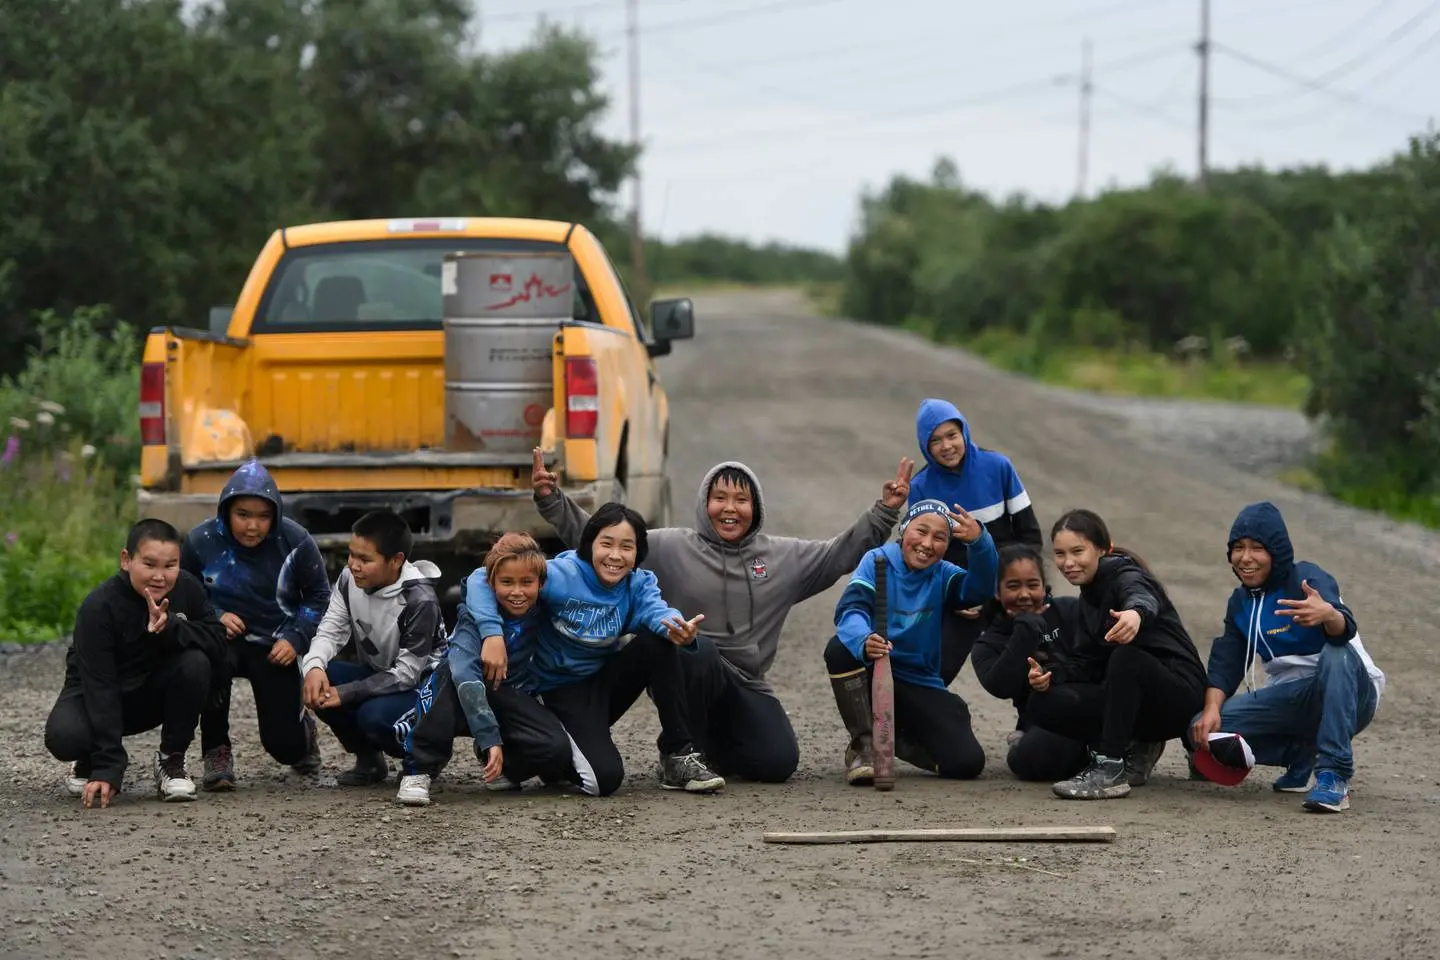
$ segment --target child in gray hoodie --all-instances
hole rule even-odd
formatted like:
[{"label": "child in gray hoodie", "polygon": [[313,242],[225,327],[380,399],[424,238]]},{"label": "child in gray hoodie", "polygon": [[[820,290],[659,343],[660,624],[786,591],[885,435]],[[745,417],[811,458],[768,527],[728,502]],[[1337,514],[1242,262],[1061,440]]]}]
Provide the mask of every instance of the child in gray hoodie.
[{"label": "child in gray hoodie", "polygon": [[[698,644],[694,654],[682,658],[692,721],[689,727],[709,765],[717,772],[763,782],[784,782],[798,766],[798,744],[787,714],[765,677],[776,655],[783,626],[793,605],[824,591],[851,572],[866,552],[885,543],[908,496],[913,461],[904,459],[894,478],[883,485],[882,496],[848,529],[828,541],[778,537],[762,532],[765,505],[758,476],[745,464],[729,460],[710,468],[699,487],[694,528],[672,527],[649,530],[649,552],[643,566],[654,573],[664,596],[682,610],[705,616],[699,635],[711,642]],[[589,516],[561,491],[536,449],[531,483],[539,511],[568,546],[576,545]]]}]

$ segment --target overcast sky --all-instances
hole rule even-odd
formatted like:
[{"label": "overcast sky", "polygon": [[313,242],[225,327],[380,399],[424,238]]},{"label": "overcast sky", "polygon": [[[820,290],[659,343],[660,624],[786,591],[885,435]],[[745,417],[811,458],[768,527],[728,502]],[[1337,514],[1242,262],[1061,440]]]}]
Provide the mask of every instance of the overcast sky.
[{"label": "overcast sky", "polygon": [[[853,226],[859,194],[900,172],[927,177],[938,155],[952,156],[967,184],[998,196],[1016,192],[1062,202],[1077,190],[1079,77],[1083,38],[1092,39],[1094,68],[1088,191],[1140,183],[1164,165],[1191,176],[1197,168],[1198,39],[1201,0],[885,0],[639,0],[643,211],[647,232],[670,238],[706,231],[841,250]],[[1211,123],[1211,167],[1260,162],[1269,167],[1321,163],[1337,168],[1369,165],[1392,154],[1436,115],[1440,78],[1440,3],[1427,0],[1212,0]],[[605,127],[613,136],[628,137],[625,0],[480,0],[481,46],[490,51],[524,43],[541,13],[597,36],[614,105]]]}]

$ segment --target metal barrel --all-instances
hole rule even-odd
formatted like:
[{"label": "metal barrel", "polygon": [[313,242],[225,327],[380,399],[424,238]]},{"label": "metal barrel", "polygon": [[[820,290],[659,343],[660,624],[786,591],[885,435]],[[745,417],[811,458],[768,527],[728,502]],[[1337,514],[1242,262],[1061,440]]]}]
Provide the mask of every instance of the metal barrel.
[{"label": "metal barrel", "polygon": [[456,253],[446,254],[442,270],[445,388],[445,443],[448,450],[528,453],[540,441],[544,416],[553,404],[552,345],[557,328],[572,317],[575,292],[574,263],[569,253]]}]

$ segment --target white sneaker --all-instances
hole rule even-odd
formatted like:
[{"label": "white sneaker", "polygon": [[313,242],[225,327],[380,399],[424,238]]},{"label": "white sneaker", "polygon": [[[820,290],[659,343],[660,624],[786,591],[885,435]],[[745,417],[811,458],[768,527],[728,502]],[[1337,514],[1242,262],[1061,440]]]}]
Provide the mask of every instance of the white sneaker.
[{"label": "white sneaker", "polygon": [[431,779],[430,775],[422,773],[402,776],[396,798],[397,803],[408,806],[424,806],[430,804],[430,789]]},{"label": "white sneaker", "polygon": [[166,755],[157,752],[155,760],[155,777],[157,794],[163,802],[182,802],[196,799],[196,787],[185,770],[185,755],[181,753]]},{"label": "white sneaker", "polygon": [[85,787],[89,781],[87,777],[77,775],[78,764],[66,778],[65,788],[70,797],[78,798],[82,796]]}]

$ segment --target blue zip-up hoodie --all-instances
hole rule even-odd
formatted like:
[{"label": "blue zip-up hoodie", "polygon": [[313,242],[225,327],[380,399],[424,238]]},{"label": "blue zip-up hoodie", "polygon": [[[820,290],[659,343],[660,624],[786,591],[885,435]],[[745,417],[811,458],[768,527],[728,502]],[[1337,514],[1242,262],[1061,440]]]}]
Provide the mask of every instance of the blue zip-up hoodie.
[{"label": "blue zip-up hoodie", "polygon": [[[1281,511],[1269,501],[1245,506],[1236,517],[1229,534],[1226,552],[1239,539],[1252,539],[1262,544],[1271,556],[1271,571],[1264,584],[1255,590],[1241,585],[1231,593],[1226,612],[1223,635],[1213,641],[1208,662],[1208,684],[1229,696],[1237,690],[1250,667],[1249,687],[1254,688],[1253,661],[1258,653],[1271,684],[1305,678],[1313,674],[1325,644],[1353,646],[1365,664],[1378,695],[1384,688],[1384,674],[1379,671],[1361,644],[1353,614],[1343,602],[1335,579],[1315,563],[1295,560],[1293,547]],[[1329,637],[1321,626],[1304,627],[1280,613],[1279,599],[1304,600],[1303,582],[1307,582],[1328,602],[1343,614],[1346,626],[1343,634]]]},{"label": "blue zip-up hoodie", "polygon": [[[269,646],[278,638],[288,641],[300,657],[305,654],[329,603],[331,588],[322,555],[310,534],[296,522],[283,516],[283,502],[273,478],[258,460],[250,459],[235,470],[222,492],[215,517],[191,529],[182,546],[181,566],[203,582],[215,614],[235,613],[246,625],[246,639]],[[274,505],[275,519],[268,537],[253,549],[241,545],[229,532],[228,512],[231,501],[240,496],[258,497]]]},{"label": "blue zip-up hoodie", "polygon": [[911,570],[905,563],[899,542],[892,542],[864,554],[838,603],[835,615],[838,639],[854,657],[864,662],[864,641],[874,630],[876,564],[886,563],[887,597],[886,637],[892,645],[890,656],[894,678],[911,684],[942,689],[946,686],[940,675],[941,653],[941,613],[946,609],[976,605],[994,594],[999,561],[993,538],[983,528],[980,538],[967,546],[967,569],[943,559],[922,570]]},{"label": "blue zip-up hoodie", "polygon": [[[654,573],[641,569],[634,570],[612,588],[602,584],[592,566],[572,550],[567,550],[547,562],[547,575],[538,600],[545,607],[532,664],[536,690],[541,693],[585,679],[599,670],[607,658],[620,650],[619,638],[644,628],[664,637],[666,619],[687,619],[663,600]],[[467,586],[464,604],[479,627],[481,637],[503,635],[503,623],[493,591],[472,582],[481,572],[476,570]],[[693,653],[694,643],[680,649]]]},{"label": "blue zip-up hoodie", "polygon": [[[1011,462],[1004,454],[983,448],[972,441],[968,422],[953,403],[932,397],[921,402],[916,419],[917,442],[927,464],[912,479],[907,507],[926,499],[937,499],[949,506],[960,505],[989,531],[998,549],[1016,542],[1026,543],[1043,551],[1044,539],[1029,496]],[[957,421],[965,441],[965,455],[956,469],[947,468],[935,461],[929,450],[930,437],[937,428],[948,421]],[[958,564],[963,558],[963,547],[957,539],[952,541],[945,558]]]}]

